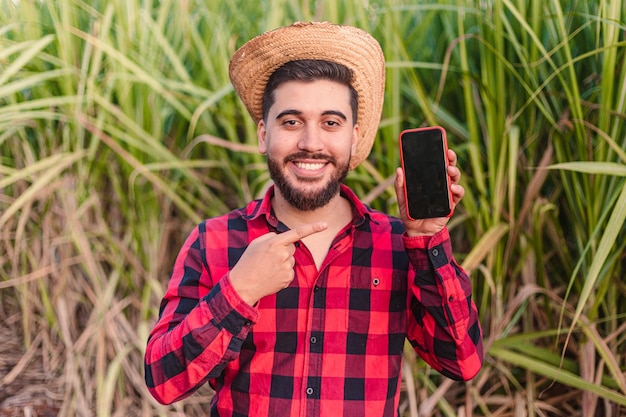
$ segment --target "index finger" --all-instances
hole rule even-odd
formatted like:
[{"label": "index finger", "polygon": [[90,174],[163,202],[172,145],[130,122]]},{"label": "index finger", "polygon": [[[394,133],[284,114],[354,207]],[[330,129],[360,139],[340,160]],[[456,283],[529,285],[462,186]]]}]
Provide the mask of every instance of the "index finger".
[{"label": "index finger", "polygon": [[281,234],[277,236],[277,241],[286,245],[296,242],[312,234],[320,232],[324,230],[328,227],[327,223],[323,222],[316,222],[297,227]]}]

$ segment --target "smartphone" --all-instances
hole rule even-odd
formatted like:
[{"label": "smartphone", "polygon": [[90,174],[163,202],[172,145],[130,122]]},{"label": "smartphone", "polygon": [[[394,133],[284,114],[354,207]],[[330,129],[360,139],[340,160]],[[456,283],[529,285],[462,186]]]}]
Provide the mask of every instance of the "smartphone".
[{"label": "smartphone", "polygon": [[450,217],[453,211],[449,176],[447,170],[449,163],[447,156],[447,140],[445,130],[438,126],[404,130],[399,136],[401,163],[405,176],[404,187],[407,215],[414,220],[441,217]]}]

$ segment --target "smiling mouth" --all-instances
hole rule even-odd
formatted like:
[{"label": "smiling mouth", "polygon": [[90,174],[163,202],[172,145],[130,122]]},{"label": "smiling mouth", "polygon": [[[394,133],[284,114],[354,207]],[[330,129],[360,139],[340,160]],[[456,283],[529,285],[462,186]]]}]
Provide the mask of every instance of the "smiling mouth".
[{"label": "smiling mouth", "polygon": [[295,162],[293,163],[300,169],[308,171],[315,171],[323,168],[326,164],[326,163],[317,162],[315,163]]}]

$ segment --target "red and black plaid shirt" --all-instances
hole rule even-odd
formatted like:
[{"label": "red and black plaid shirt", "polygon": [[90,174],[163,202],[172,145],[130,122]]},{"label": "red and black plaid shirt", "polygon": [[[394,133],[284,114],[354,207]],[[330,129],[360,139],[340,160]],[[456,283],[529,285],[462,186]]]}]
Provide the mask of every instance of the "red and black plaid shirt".
[{"label": "red and black plaid shirt", "polygon": [[146,383],[151,393],[160,402],[169,403],[185,398],[208,381],[216,393],[210,407],[210,416],[376,416],[398,416],[401,379],[401,363],[405,337],[425,361],[442,374],[454,379],[468,380],[478,372],[482,364],[482,336],[468,276],[454,261],[447,229],[432,237],[406,237],[402,221],[365,207],[348,187],[342,186],[342,195],[353,204],[353,222],[337,235],[319,272],[310,253],[304,245],[296,245],[295,278],[289,287],[250,306],[239,297],[229,282],[229,273],[252,239],[270,232],[283,232],[288,229],[273,216],[270,203],[272,188],[263,199],[251,202],[247,207],[201,223],[191,234],[179,253],[160,311],[160,317],[150,335],[145,356]]}]

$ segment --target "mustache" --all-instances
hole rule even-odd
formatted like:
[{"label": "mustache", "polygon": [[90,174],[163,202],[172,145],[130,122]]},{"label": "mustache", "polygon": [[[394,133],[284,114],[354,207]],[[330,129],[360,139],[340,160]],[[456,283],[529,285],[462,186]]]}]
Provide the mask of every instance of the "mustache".
[{"label": "mustache", "polygon": [[320,153],[312,153],[304,151],[301,151],[296,153],[289,155],[285,157],[284,162],[286,163],[301,159],[322,160],[326,161],[336,166],[336,159],[331,155]]}]

